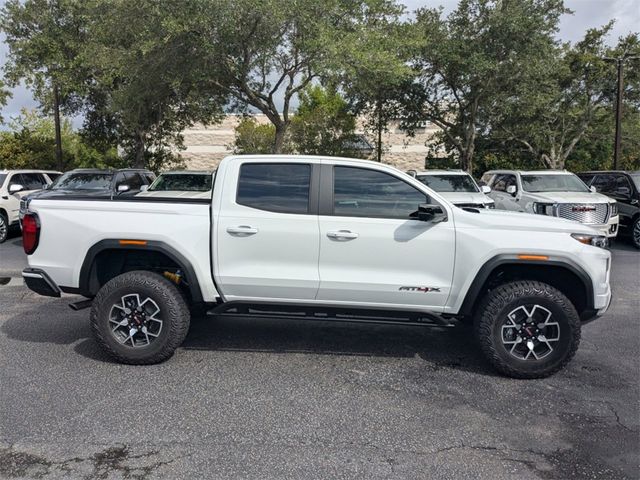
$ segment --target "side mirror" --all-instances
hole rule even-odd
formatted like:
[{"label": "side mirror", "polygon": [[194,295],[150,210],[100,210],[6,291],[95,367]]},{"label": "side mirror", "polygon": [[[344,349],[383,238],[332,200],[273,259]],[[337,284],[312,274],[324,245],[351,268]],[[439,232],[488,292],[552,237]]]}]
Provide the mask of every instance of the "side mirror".
[{"label": "side mirror", "polygon": [[512,185],[511,185],[506,188],[506,193],[511,194],[509,195],[515,196],[517,190],[516,186]]},{"label": "side mirror", "polygon": [[411,176],[411,177],[416,178],[417,174],[417,171],[415,170],[408,170],[406,173]]},{"label": "side mirror", "polygon": [[418,220],[427,222],[440,221],[446,219],[446,215],[441,206],[437,205],[429,204],[421,204],[418,208],[417,214]]},{"label": "side mirror", "polygon": [[140,192],[144,192],[148,190],[149,186],[150,185],[142,185],[140,188]]},{"label": "side mirror", "polygon": [[8,190],[9,194],[14,194],[24,190],[25,188],[23,185],[19,184],[10,184]]},{"label": "side mirror", "polygon": [[483,194],[487,194],[491,192],[491,188],[490,187],[486,185],[482,185],[481,187],[481,191]]},{"label": "side mirror", "polygon": [[595,186],[590,186],[589,188],[592,193],[597,193],[598,190],[597,189]]},{"label": "side mirror", "polygon": [[130,186],[125,184],[121,184],[117,186],[117,192],[120,193],[124,193],[129,191],[130,190]]}]

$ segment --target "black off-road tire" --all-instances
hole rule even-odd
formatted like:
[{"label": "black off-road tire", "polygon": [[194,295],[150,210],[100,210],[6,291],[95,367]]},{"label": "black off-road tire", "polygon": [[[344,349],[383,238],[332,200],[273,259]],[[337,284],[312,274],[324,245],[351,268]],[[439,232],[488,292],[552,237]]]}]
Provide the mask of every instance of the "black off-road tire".
[{"label": "black off-road tire", "polygon": [[[580,342],[581,326],[578,314],[574,306],[566,296],[554,287],[539,281],[516,281],[502,285],[487,293],[479,305],[474,322],[474,328],[477,340],[484,355],[494,368],[506,376],[522,379],[530,379],[547,377],[564,368],[576,353]],[[533,304],[542,306],[550,311],[555,322],[559,323],[560,338],[553,350],[548,356],[539,360],[533,359],[522,360],[511,355],[508,347],[503,344],[502,329],[508,314],[519,307]]]},{"label": "black off-road tire", "polygon": [[640,217],[638,217],[635,221],[632,226],[631,237],[631,242],[634,247],[638,249],[640,249]]},{"label": "black off-road tire", "polygon": [[0,213],[0,244],[4,243],[8,237],[9,231],[9,226],[8,221],[6,217],[3,213]]},{"label": "black off-road tire", "polygon": [[[118,276],[109,281],[100,289],[93,302],[91,313],[91,324],[94,336],[99,345],[112,357],[119,362],[127,364],[143,365],[160,363],[171,357],[184,340],[188,332],[190,321],[189,308],[178,288],[171,282],[162,276],[152,272],[144,271],[132,271]],[[152,300],[159,306],[163,324],[158,336],[150,344],[140,347],[127,346],[118,341],[111,331],[112,324],[109,320],[112,307],[119,302],[124,295],[136,293]]]}]

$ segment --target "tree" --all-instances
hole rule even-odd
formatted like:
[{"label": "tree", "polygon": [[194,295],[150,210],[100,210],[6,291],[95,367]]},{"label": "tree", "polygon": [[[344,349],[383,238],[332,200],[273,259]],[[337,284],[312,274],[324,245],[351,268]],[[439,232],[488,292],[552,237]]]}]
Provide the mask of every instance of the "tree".
[{"label": "tree", "polygon": [[283,2],[279,0],[224,0],[217,2],[202,0],[199,14],[193,17],[191,30],[197,32],[195,54],[200,60],[199,66],[212,75],[211,84],[227,93],[234,100],[232,107],[244,112],[250,108],[263,113],[275,127],[275,135],[272,152],[278,153],[283,150],[288,130],[292,120],[292,111],[297,95],[317,78],[328,74],[341,65],[338,59],[346,49],[347,40],[355,35],[366,36],[374,22],[397,14],[398,9],[391,0],[329,0],[321,2],[314,0],[299,0]]},{"label": "tree", "polygon": [[76,0],[8,0],[0,12],[0,28],[4,31],[9,49],[7,61],[4,67],[6,79],[10,86],[14,86],[23,79],[31,88],[45,111],[52,111],[55,124],[56,160],[58,169],[63,169],[63,156],[61,130],[61,110],[68,114],[74,114],[79,108],[77,95],[82,77],[82,66],[78,61],[79,50],[86,39],[83,27],[84,10],[83,2]]},{"label": "tree", "polygon": [[[26,168],[43,169],[60,169],[56,154],[56,142],[55,123],[52,119],[44,117],[35,111],[22,110],[21,115],[9,122],[9,131],[0,133],[0,169],[22,169]],[[80,135],[74,132],[70,120],[62,118],[60,131],[63,149],[63,161],[61,170],[65,170],[82,167],[95,167],[100,168],[125,166],[122,160],[118,156],[116,148],[111,148],[101,151],[86,144]]]},{"label": "tree", "polygon": [[428,120],[440,127],[442,142],[449,151],[455,151],[462,169],[472,171],[477,138],[488,126],[494,109],[499,107],[495,98],[504,96],[527,78],[532,68],[540,63],[540,59],[552,54],[556,45],[555,35],[560,15],[566,12],[561,0],[461,0],[455,11],[443,20],[441,10],[421,9],[417,11],[415,26],[418,37],[418,44],[412,57],[412,63],[420,72],[419,78],[405,96],[405,123],[412,126]]},{"label": "tree", "polygon": [[272,152],[275,136],[275,127],[271,124],[259,124],[254,117],[248,116],[243,116],[235,129],[235,134],[234,153],[239,154],[267,154]]},{"label": "tree", "polygon": [[354,154],[356,118],[350,110],[348,104],[340,94],[332,87],[324,88],[319,85],[315,85],[300,92],[300,104],[291,124],[290,135],[291,141],[296,151],[301,154],[322,155],[347,156]]},{"label": "tree", "polygon": [[194,122],[213,123],[222,119],[226,96],[199,77],[201,73],[192,66],[200,60],[190,47],[196,35],[184,21],[197,13],[198,1],[172,2],[112,0],[93,0],[87,31],[91,39],[83,49],[83,57],[90,70],[92,82],[87,92],[89,107],[86,130],[100,131],[102,138],[112,139],[123,148],[130,165],[140,168],[154,164],[158,168],[164,163],[174,163],[178,160],[172,151],[182,146],[181,131]]},{"label": "tree", "polygon": [[[612,122],[613,101],[615,96],[616,77],[615,66],[604,59],[618,48],[607,49],[605,39],[611,28],[611,23],[601,28],[588,30],[583,40],[574,45],[561,45],[556,54],[540,62],[535,75],[531,75],[518,86],[515,94],[501,99],[502,116],[495,121],[495,136],[518,143],[546,168],[559,169],[564,168],[579,142],[590,134],[592,138],[607,129],[606,124]],[[629,90],[628,102],[630,106],[633,99]],[[628,85],[631,90],[634,84],[632,80]]]}]

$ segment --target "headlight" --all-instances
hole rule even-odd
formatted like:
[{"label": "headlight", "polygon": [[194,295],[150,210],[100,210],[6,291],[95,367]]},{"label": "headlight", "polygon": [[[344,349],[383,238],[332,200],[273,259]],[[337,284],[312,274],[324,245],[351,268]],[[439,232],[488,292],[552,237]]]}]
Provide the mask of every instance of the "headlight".
[{"label": "headlight", "polygon": [[484,207],[488,209],[495,209],[495,202],[491,202],[484,204]]},{"label": "headlight", "polygon": [[578,241],[584,244],[598,247],[602,248],[606,248],[608,245],[608,241],[606,236],[597,235],[581,234],[574,233],[570,235]]},{"label": "headlight", "polygon": [[611,212],[610,216],[613,217],[618,215],[618,207],[617,202],[610,204],[610,208]]},{"label": "headlight", "polygon": [[554,216],[554,204],[542,203],[534,203],[533,205],[533,209],[536,214],[538,214],[550,216]]}]

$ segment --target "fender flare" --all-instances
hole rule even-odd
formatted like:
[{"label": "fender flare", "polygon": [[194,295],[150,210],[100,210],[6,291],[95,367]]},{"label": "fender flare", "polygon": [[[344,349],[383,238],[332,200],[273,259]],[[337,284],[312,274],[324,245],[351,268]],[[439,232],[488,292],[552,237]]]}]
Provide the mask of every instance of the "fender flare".
[{"label": "fender flare", "polygon": [[533,260],[521,259],[515,254],[500,254],[491,258],[481,267],[466,294],[460,309],[458,315],[468,316],[473,314],[473,309],[477,301],[481,296],[483,287],[490,276],[498,267],[506,265],[523,265],[550,266],[564,268],[579,278],[585,289],[587,296],[585,305],[587,310],[593,310],[594,306],[594,291],[593,284],[590,277],[585,270],[571,259],[560,256],[549,256],[548,260]]},{"label": "fender flare", "polygon": [[164,254],[174,262],[185,272],[189,282],[189,291],[194,302],[202,302],[203,298],[197,275],[192,265],[182,254],[172,247],[164,242],[158,241],[147,240],[145,245],[127,244],[121,245],[119,239],[106,239],[98,242],[91,247],[87,252],[80,271],[79,280],[79,290],[81,294],[87,297],[93,297],[98,292],[93,292],[91,288],[91,277],[95,260],[98,254],[106,250],[135,250],[156,252]]}]

